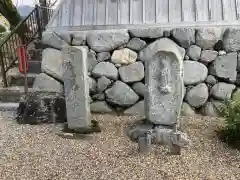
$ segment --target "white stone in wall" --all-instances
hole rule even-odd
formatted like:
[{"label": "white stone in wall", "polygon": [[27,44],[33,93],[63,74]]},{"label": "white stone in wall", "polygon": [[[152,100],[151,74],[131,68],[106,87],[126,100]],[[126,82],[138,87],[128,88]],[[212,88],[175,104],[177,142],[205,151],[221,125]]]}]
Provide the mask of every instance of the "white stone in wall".
[{"label": "white stone in wall", "polygon": [[116,81],[113,86],[105,91],[107,98],[106,100],[111,103],[117,105],[124,107],[128,107],[134,104],[139,100],[139,96],[126,84],[120,81]]},{"label": "white stone in wall", "polygon": [[207,67],[203,64],[198,62],[187,60],[185,61],[184,62],[184,84],[187,85],[197,84],[201,82],[204,82],[207,77],[208,73],[208,71]]},{"label": "white stone in wall", "polygon": [[209,68],[209,74],[216,76],[216,77],[224,79],[229,82],[234,82],[236,81],[237,73],[237,53],[235,52],[222,56],[218,56],[214,62],[213,62]]},{"label": "white stone in wall", "polygon": [[227,54],[226,51],[222,50],[221,49],[218,53],[219,56],[226,55]]},{"label": "white stone in wall", "polygon": [[141,81],[144,77],[144,66],[142,62],[136,62],[127,66],[123,66],[119,68],[119,74],[122,81],[126,83],[131,83]]},{"label": "white stone in wall", "polygon": [[222,29],[220,28],[201,28],[196,30],[196,45],[200,46],[201,48],[205,50],[208,49],[213,49],[214,45],[220,40],[221,40],[222,33]]},{"label": "white stone in wall", "polygon": [[93,68],[92,73],[93,76],[98,77],[104,76],[108,78],[113,80],[117,80],[118,78],[118,71],[116,67],[112,63],[108,62],[101,62],[99,63]]},{"label": "white stone in wall", "polygon": [[189,60],[191,58],[187,55],[185,55],[184,60]]},{"label": "white stone in wall", "polygon": [[92,49],[97,52],[104,52],[111,51],[129,42],[129,35],[127,30],[117,30],[105,31],[107,30],[103,31],[92,32],[87,35],[87,43],[90,47]]},{"label": "white stone in wall", "polygon": [[215,98],[219,100],[230,100],[232,95],[233,90],[237,87],[233,84],[229,84],[222,82],[215,84],[212,88],[210,94]]},{"label": "white stone in wall", "polygon": [[116,50],[114,51],[111,58],[111,62],[117,64],[130,64],[136,62],[137,58],[137,53],[127,48],[122,48],[124,49]]},{"label": "white stone in wall", "polygon": [[208,99],[209,96],[208,89],[207,85],[205,83],[201,83],[197,85],[190,89],[187,93],[185,97],[186,101],[193,107],[199,108],[200,107],[206,103]]}]

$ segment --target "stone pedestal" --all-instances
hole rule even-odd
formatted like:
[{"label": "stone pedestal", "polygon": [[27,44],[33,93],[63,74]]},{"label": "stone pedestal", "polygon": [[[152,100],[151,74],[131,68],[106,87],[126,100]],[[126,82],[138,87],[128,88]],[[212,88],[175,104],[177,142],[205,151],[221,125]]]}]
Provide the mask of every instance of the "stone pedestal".
[{"label": "stone pedestal", "polygon": [[65,99],[63,93],[51,92],[35,91],[37,92],[30,92],[26,95],[21,98],[18,109],[17,110],[17,115],[16,119],[19,124],[33,124],[52,123],[56,123],[65,122],[66,120],[66,112]]}]

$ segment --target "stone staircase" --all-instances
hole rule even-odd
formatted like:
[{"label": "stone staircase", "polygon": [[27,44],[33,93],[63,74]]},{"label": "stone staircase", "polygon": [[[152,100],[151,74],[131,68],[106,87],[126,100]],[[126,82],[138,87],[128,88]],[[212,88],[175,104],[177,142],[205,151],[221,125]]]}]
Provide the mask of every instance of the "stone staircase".
[{"label": "stone staircase", "polygon": [[[15,65],[8,71],[7,76],[9,87],[5,88],[2,86],[0,89],[0,112],[7,111],[15,111],[19,104],[20,97],[21,98],[24,94],[24,76],[23,74],[19,72],[18,66],[18,62],[16,61]],[[28,69],[28,75],[27,73],[28,81],[28,91],[30,92],[32,91],[32,87],[36,76],[40,73],[41,73],[41,63],[42,59],[41,55],[43,50],[43,46],[40,41],[37,39],[35,40],[29,44],[28,49],[29,56]]]}]

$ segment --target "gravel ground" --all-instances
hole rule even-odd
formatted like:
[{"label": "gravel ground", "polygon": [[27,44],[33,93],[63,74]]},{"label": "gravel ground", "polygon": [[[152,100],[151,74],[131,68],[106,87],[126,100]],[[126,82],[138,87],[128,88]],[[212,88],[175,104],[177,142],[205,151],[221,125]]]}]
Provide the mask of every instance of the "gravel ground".
[{"label": "gravel ground", "polygon": [[130,142],[126,136],[125,132],[126,128],[134,121],[134,118],[126,117],[118,117],[110,115],[95,115],[93,118],[99,121],[102,128],[102,133],[95,134],[88,136],[84,139],[65,139],[60,137],[55,134],[59,130],[59,125],[43,125],[39,126],[19,125],[14,122],[4,120],[0,120],[0,180],[45,180],[99,180],[103,179],[110,180],[120,179],[125,180],[143,180],[147,179],[154,180],[182,180],[186,179],[193,180],[217,180],[223,179],[229,180],[240,179],[240,152],[229,148],[225,144],[218,141],[214,130],[221,125],[221,119],[199,118],[182,118],[182,129],[189,134],[192,144],[190,148],[182,151],[182,156],[172,156],[168,154],[168,148],[161,146],[152,146],[152,151],[147,154],[139,154],[137,151],[137,144]]}]

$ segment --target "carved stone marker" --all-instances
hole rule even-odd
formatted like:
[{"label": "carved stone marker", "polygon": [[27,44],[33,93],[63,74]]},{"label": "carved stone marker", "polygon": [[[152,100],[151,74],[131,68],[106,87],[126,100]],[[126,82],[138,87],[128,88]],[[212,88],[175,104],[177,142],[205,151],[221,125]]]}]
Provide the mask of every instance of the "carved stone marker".
[{"label": "carved stone marker", "polygon": [[[138,144],[140,153],[148,151],[149,147],[152,143],[168,146],[172,154],[179,155],[181,152],[181,147],[186,147],[190,142],[187,137],[187,135],[177,130],[178,116],[179,116],[184,95],[183,72],[183,54],[179,46],[171,40],[166,38],[157,40],[144,49],[140,53],[144,60],[145,64],[145,82],[147,87],[147,91],[144,96],[145,102],[146,125],[142,124],[134,129],[130,130],[131,133],[129,135],[131,139],[136,138],[136,133],[138,133]],[[144,130],[146,132],[144,136],[139,133],[139,128],[144,129],[140,126],[147,126]],[[151,122],[153,126],[148,126]]]},{"label": "carved stone marker", "polygon": [[[145,62],[146,64],[145,69],[145,82],[147,86],[147,91],[145,95],[145,108],[146,118],[150,121],[155,124],[168,125],[172,125],[177,123],[177,119],[180,113],[182,101],[183,101],[183,93],[184,87],[182,74],[183,70],[182,59],[178,48],[175,48],[175,45],[170,45],[174,42],[170,42],[162,45],[167,47],[163,50],[159,49],[159,52],[155,54],[152,58]],[[169,49],[166,48],[169,47]]]},{"label": "carved stone marker", "polygon": [[63,48],[62,52],[64,61],[63,69],[64,71],[63,76],[65,95],[67,113],[67,117],[68,127],[70,129],[86,130],[91,128],[91,116],[89,104],[89,87],[87,79],[88,77],[87,54],[87,49],[82,47],[77,47],[79,48],[73,47],[68,46]]}]

